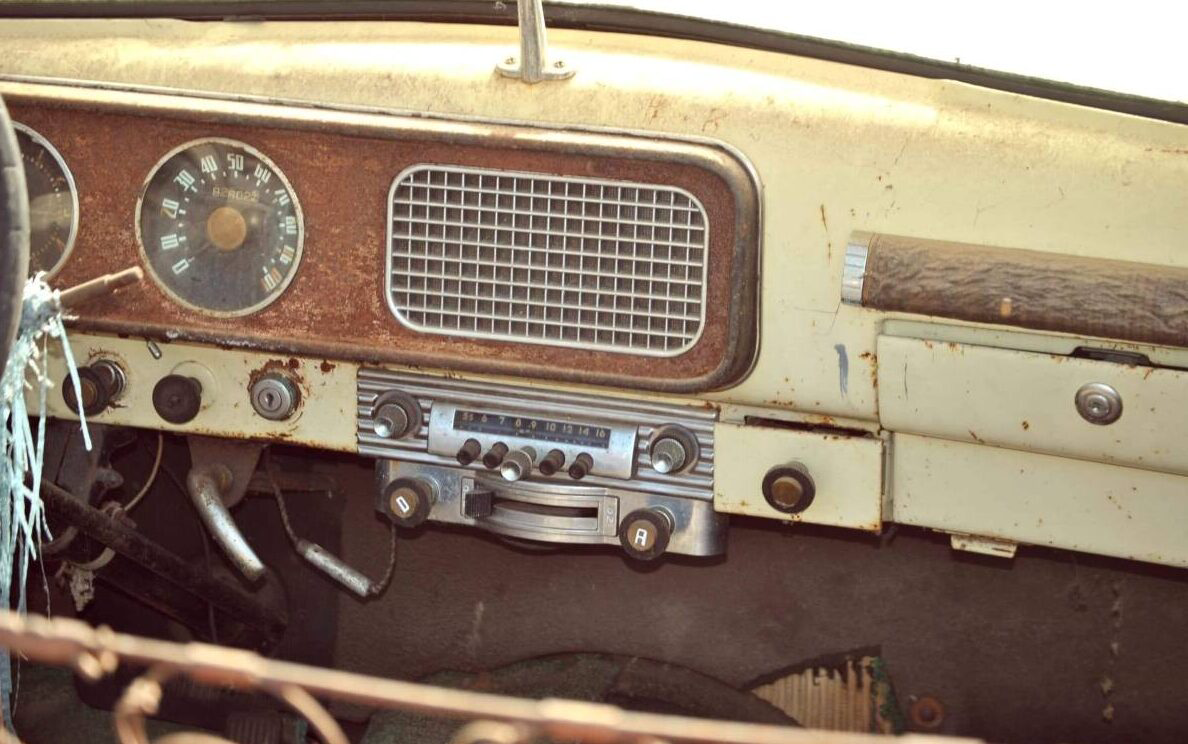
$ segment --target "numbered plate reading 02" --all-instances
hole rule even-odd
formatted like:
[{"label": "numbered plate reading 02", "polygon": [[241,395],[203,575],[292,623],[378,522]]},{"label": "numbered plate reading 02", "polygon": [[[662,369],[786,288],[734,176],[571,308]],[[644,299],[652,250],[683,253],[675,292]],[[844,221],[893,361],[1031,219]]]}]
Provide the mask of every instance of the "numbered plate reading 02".
[{"label": "numbered plate reading 02", "polygon": [[456,410],[452,426],[457,430],[574,445],[607,450],[610,442],[611,429],[595,425],[557,421],[541,418],[479,412],[466,410]]}]

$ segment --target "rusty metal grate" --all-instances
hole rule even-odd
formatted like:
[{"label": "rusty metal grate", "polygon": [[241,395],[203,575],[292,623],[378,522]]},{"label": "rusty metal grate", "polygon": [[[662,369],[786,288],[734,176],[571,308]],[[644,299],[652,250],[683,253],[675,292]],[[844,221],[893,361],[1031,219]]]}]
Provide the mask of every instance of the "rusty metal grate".
[{"label": "rusty metal grate", "polygon": [[403,171],[394,181],[390,196],[387,292],[390,307],[399,321],[417,331],[657,356],[673,356],[691,349],[702,332],[705,316],[708,221],[704,206],[689,192],[671,186],[434,165],[417,165]]}]

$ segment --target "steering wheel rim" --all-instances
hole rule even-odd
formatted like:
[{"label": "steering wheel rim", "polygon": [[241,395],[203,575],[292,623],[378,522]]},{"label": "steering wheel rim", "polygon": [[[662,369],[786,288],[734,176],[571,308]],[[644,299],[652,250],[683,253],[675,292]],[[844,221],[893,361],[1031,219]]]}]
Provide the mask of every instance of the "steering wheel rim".
[{"label": "steering wheel rim", "polygon": [[29,251],[29,212],[24,172],[14,128],[6,108],[0,99],[0,363],[0,373],[6,366],[11,346],[19,325],[22,306],[23,290],[28,271]]}]

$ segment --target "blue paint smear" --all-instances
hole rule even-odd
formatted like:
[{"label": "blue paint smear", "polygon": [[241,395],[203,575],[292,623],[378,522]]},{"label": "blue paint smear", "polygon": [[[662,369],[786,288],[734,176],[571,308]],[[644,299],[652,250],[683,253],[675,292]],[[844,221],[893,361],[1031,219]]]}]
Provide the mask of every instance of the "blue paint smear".
[{"label": "blue paint smear", "polygon": [[848,357],[844,344],[835,344],[834,348],[838,355],[839,373],[839,383],[841,392],[844,396],[848,396]]}]

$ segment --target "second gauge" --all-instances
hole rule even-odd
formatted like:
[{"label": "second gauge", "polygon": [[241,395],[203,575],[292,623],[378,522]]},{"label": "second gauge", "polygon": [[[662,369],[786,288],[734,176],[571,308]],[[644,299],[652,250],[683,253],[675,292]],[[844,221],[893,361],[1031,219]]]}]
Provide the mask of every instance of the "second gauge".
[{"label": "second gauge", "polygon": [[279,298],[296,274],[302,251],[304,233],[301,209],[294,190],[278,167],[262,153],[241,141],[211,138],[185,143],[164,156],[147,178],[136,214],[137,239],[150,275],[172,299],[187,307],[212,315],[241,316],[256,312]]}]

